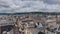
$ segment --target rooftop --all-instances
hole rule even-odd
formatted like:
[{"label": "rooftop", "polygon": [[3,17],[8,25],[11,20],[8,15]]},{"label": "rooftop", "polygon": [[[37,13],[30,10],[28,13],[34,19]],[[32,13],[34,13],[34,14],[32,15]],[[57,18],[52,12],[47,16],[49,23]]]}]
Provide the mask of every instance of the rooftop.
[{"label": "rooftop", "polygon": [[9,20],[0,20],[0,24],[1,26],[10,25],[14,25],[15,23],[15,21]]}]

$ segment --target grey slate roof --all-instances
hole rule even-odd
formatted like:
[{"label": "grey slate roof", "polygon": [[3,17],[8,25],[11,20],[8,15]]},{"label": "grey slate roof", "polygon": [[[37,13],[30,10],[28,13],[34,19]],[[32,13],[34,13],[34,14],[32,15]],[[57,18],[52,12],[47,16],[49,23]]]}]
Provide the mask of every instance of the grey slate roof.
[{"label": "grey slate roof", "polygon": [[8,25],[14,25],[15,23],[15,21],[9,20],[0,20],[0,24],[1,26]]}]

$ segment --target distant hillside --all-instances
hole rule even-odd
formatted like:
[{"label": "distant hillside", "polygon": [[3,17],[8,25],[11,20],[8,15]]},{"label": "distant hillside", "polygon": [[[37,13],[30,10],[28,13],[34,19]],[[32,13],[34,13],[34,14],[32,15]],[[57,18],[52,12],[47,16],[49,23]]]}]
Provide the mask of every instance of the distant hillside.
[{"label": "distant hillside", "polygon": [[0,13],[0,15],[14,15],[25,14],[42,14],[53,15],[60,15],[60,12],[25,12],[23,13]]}]

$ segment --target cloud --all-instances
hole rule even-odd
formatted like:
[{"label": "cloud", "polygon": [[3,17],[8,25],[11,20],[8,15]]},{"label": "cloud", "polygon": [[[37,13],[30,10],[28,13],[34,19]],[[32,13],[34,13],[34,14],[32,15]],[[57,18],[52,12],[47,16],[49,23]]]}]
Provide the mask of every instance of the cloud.
[{"label": "cloud", "polygon": [[60,0],[40,0],[43,1],[46,3],[51,4],[60,4]]},{"label": "cloud", "polygon": [[[20,4],[21,5],[21,9],[15,11],[17,11],[20,12],[18,11],[27,12],[38,11],[42,11],[43,12],[45,11],[50,12],[56,11],[60,12],[58,10],[60,9],[60,5],[55,4],[51,5],[43,2],[44,1],[33,1],[35,2],[31,1],[32,2],[28,1],[30,2],[25,1]],[[23,5],[22,6],[22,4],[23,4]],[[45,9],[45,10],[44,11],[44,9]]]},{"label": "cloud", "polygon": [[[9,13],[13,12],[11,13],[18,12],[33,12],[37,11],[46,12],[54,12],[58,11],[59,13],[60,9],[60,5],[58,4],[48,4],[50,3],[43,1],[45,0],[41,0],[35,1],[37,0],[33,1],[32,0],[30,1],[26,1],[22,0],[24,1],[20,0],[8,0],[10,1],[6,0],[0,0],[0,8],[1,6],[0,11],[0,12],[4,13],[3,12]],[[56,2],[54,0],[52,1]]]}]

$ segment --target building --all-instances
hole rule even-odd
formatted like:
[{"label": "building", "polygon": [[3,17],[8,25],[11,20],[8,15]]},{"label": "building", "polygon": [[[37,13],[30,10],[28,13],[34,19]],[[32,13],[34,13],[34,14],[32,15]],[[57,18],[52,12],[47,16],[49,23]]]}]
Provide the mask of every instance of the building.
[{"label": "building", "polygon": [[0,20],[0,34],[5,34],[3,33],[9,34],[7,33],[14,34],[14,30],[15,28],[14,27],[16,26],[14,26],[16,22],[15,22],[11,20]]}]

